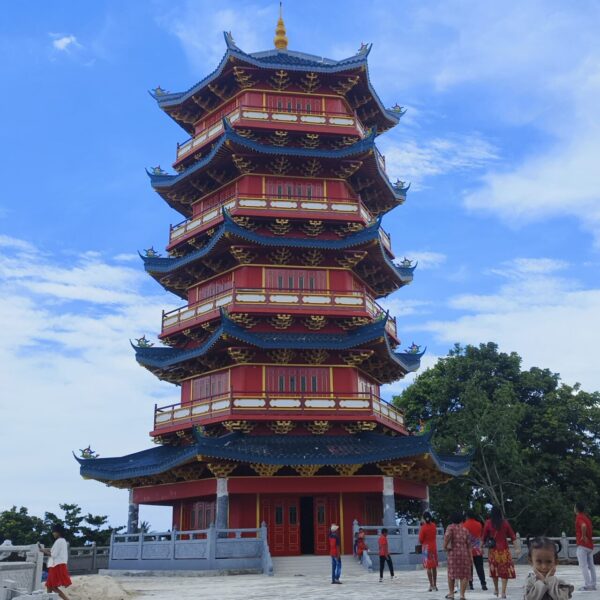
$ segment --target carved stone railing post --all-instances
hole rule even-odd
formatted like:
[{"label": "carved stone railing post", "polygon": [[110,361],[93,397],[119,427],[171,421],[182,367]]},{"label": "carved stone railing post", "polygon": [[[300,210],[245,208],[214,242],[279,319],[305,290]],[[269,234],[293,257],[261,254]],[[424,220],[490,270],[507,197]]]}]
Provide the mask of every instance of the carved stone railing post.
[{"label": "carved stone railing post", "polygon": [[142,533],[138,533],[140,534],[137,534],[139,538],[138,541],[138,560],[142,560],[143,558],[143,552],[144,534]]},{"label": "carved stone railing post", "polygon": [[269,547],[268,544],[268,532],[266,523],[263,521],[260,528],[259,535],[260,539],[262,539],[262,562],[263,574],[270,576],[274,576],[274,569]]},{"label": "carved stone railing post", "polygon": [[96,542],[92,542],[91,555],[91,569],[92,573],[95,573],[96,569],[97,561],[97,547]]},{"label": "carved stone railing post", "polygon": [[210,523],[207,534],[207,560],[209,568],[214,568],[216,561],[216,548],[217,534],[214,523]]},{"label": "carved stone railing post", "polygon": [[562,545],[561,550],[559,554],[560,557],[564,559],[568,559],[569,557],[569,543],[568,538],[564,530],[561,534],[561,539],[560,541]]}]

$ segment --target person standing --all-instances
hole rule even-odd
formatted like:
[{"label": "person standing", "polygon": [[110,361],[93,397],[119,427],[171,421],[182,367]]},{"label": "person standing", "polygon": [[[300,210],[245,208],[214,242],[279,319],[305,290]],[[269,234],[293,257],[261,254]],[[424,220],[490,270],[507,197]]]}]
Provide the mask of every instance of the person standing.
[{"label": "person standing", "polygon": [[596,590],[596,575],[593,557],[593,531],[591,519],[585,512],[585,505],[581,502],[577,502],[574,509],[576,517],[575,521],[576,539],[577,548],[576,552],[579,565],[582,571],[584,581],[584,585],[579,591],[591,591]]},{"label": "person standing", "polygon": [[378,540],[379,552],[379,567],[380,577],[379,581],[382,582],[385,565],[387,563],[390,573],[392,579],[394,578],[394,574],[393,563],[389,552],[389,548],[387,536],[388,532],[387,528],[383,528],[380,536]]},{"label": "person standing", "polygon": [[64,528],[59,524],[55,524],[52,529],[52,535],[55,540],[51,549],[45,549],[40,543],[38,546],[41,552],[45,555],[49,557],[47,565],[48,569],[48,577],[46,582],[46,586],[49,593],[55,592],[64,600],[68,600],[68,596],[59,588],[64,587],[69,587],[72,583],[67,567],[68,559],[68,545],[64,537],[65,533]]},{"label": "person standing", "polygon": [[[482,541],[483,525],[481,521],[474,511],[470,510],[467,513],[467,518],[463,524],[470,534],[471,550],[472,554],[473,564],[477,573],[483,591],[487,591],[487,587],[483,562]],[[473,573],[471,570],[471,576],[469,582],[469,589],[473,591]]]},{"label": "person standing", "polygon": [[449,591],[445,598],[449,600],[453,600],[455,591],[455,582],[459,581],[460,596],[460,600],[464,600],[468,581],[470,577],[472,568],[472,557],[471,552],[470,533],[461,525],[464,519],[462,513],[457,512],[451,516],[451,524],[447,527],[444,538],[444,549],[446,550],[448,558],[447,563],[448,585]]},{"label": "person standing", "polygon": [[488,558],[490,575],[494,583],[494,592],[495,596],[499,596],[499,579],[502,583],[502,599],[506,598],[506,594],[508,579],[515,579],[516,575],[515,570],[507,540],[510,539],[511,543],[515,541],[516,537],[508,521],[504,519],[501,510],[495,506],[491,508],[490,518],[486,520],[483,531],[483,537],[484,545],[489,548]]},{"label": "person standing", "polygon": [[426,510],[422,516],[421,526],[419,532],[419,542],[422,547],[422,556],[423,568],[426,570],[429,582],[429,591],[438,591],[437,584],[437,569],[438,565],[437,542],[437,528],[430,512]]},{"label": "person standing", "polygon": [[328,538],[330,554],[332,565],[332,584],[340,584],[343,582],[340,581],[342,564],[341,561],[341,545],[339,533],[339,526],[336,524],[332,524],[330,528],[330,533]]},{"label": "person standing", "polygon": [[360,561],[362,561],[362,558],[365,551],[368,550],[366,543],[365,537],[365,533],[363,528],[359,528],[357,540],[357,547],[356,554]]}]

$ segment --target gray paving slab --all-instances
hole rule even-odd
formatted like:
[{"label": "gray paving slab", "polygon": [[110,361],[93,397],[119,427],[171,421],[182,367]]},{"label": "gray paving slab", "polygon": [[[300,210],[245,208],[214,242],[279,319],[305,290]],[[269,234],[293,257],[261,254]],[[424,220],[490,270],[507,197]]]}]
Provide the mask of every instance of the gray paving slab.
[{"label": "gray paving slab", "polygon": [[[343,576],[343,585],[331,585],[327,578],[329,564],[328,557],[323,557],[323,570],[312,575],[269,577],[261,575],[221,576],[197,578],[141,577],[117,577],[122,586],[137,599],[172,600],[188,600],[202,598],[230,600],[300,599],[304,600],[367,599],[371,600],[399,598],[403,600],[443,600],[447,590],[446,569],[440,569],[438,585],[440,592],[427,592],[427,578],[424,571],[401,571],[392,582],[388,577],[380,584],[378,574],[356,571]],[[519,565],[517,569],[517,579],[509,582],[508,596],[514,600],[521,599],[523,582],[529,571],[528,567]],[[559,575],[577,588],[584,584],[577,566],[565,566],[559,568]],[[477,590],[467,593],[467,600],[495,600],[493,593]],[[600,600],[600,592],[583,592],[575,591],[574,600]]]}]

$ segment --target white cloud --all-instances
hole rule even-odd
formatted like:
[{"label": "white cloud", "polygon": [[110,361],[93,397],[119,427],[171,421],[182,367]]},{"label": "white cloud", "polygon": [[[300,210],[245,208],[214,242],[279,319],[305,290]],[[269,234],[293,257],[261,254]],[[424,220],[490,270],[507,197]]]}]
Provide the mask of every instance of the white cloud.
[{"label": "white cloud", "polygon": [[[410,250],[405,253],[407,257],[418,263],[419,270],[435,269],[440,267],[446,262],[447,258],[445,254],[438,252],[422,250]],[[398,262],[397,258],[396,262]]]},{"label": "white cloud", "polygon": [[386,170],[392,180],[398,178],[411,182],[411,189],[418,190],[423,188],[425,179],[454,172],[481,169],[498,158],[497,150],[493,145],[477,134],[462,136],[455,136],[451,138],[436,138],[419,142],[413,140],[397,141],[384,140],[381,145],[386,161]]},{"label": "white cloud", "polygon": [[[82,480],[70,452],[91,444],[102,456],[119,455],[152,446],[147,433],[151,428],[153,403],[168,404],[178,401],[178,388],[160,382],[137,364],[128,339],[159,330],[161,309],[174,301],[145,279],[141,271],[104,261],[95,253],[87,253],[82,257],[49,257],[26,242],[2,236],[3,251],[0,255],[0,378],[2,385],[0,452],[3,457],[3,483],[0,487],[0,506],[25,505],[36,514],[57,509],[59,502],[75,501],[92,513],[109,515],[114,525],[126,522],[127,494],[95,482]],[[13,461],[8,459],[17,449],[19,458]],[[29,442],[23,442],[24,431]],[[160,526],[168,526],[166,519]]]},{"label": "white cloud", "polygon": [[244,6],[236,4],[234,9],[222,5],[216,8],[187,0],[189,1],[166,8],[157,20],[165,29],[178,38],[192,66],[200,72],[202,78],[219,63],[225,52],[226,48],[222,33],[227,30],[231,32],[237,45],[247,53],[263,49],[264,41],[268,34],[273,35],[277,14],[274,6],[262,7],[252,4]]},{"label": "white cloud", "polygon": [[600,389],[600,373],[597,368],[597,333],[600,329],[600,289],[583,289],[578,282],[557,274],[567,264],[549,259],[518,259],[491,271],[490,274],[502,277],[504,281],[494,294],[463,294],[449,299],[450,307],[464,313],[455,319],[430,321],[412,328],[434,332],[438,342],[449,344],[457,342],[475,344],[490,341],[496,341],[504,351],[517,351],[523,358],[525,367],[538,366],[560,373],[567,383],[581,382],[585,389],[594,390]]},{"label": "white cloud", "polygon": [[73,48],[80,48],[81,46],[74,35],[68,35],[50,34],[50,36],[54,38],[52,42],[53,47],[58,51],[64,52],[69,51]]},{"label": "white cloud", "polygon": [[390,310],[390,315],[394,317],[402,317],[425,312],[427,307],[430,303],[426,301],[414,300],[408,300],[398,293],[384,298],[382,298],[377,301],[380,306],[386,311]]}]

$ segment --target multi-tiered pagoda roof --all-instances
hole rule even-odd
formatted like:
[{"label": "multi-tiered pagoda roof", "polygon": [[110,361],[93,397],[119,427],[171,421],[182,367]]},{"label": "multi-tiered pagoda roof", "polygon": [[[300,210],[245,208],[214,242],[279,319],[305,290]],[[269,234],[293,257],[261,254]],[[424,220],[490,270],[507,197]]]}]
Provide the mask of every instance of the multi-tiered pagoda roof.
[{"label": "multi-tiered pagoda roof", "polygon": [[[381,387],[419,369],[423,352],[418,345],[403,343],[398,323],[376,301],[412,282],[416,265],[408,259],[395,259],[390,236],[381,227],[383,215],[405,202],[408,184],[389,181],[385,161],[375,143],[378,136],[398,123],[403,111],[399,106],[387,110],[370,83],[367,59],[372,46],[363,44],[356,55],[337,61],[288,50],[284,24],[280,16],[273,50],[249,54],[238,48],[230,34],[225,34],[226,52],[216,71],[185,92],[169,93],[159,87],[152,94],[161,108],[193,137],[178,146],[172,174],[157,166],[148,171],[152,189],[186,220],[171,227],[165,257],[151,248],[141,255],[145,269],[162,287],[185,300],[185,306],[162,314],[161,348],[142,336],[134,347],[137,362],[159,378],[179,386],[180,402],[155,409],[151,434],[158,447],[118,458],[80,459],[82,475],[119,487],[129,487],[139,499],[174,505],[174,528],[196,523],[197,506],[214,517],[213,493],[232,482],[234,510],[217,509],[217,521],[247,521],[248,493],[256,499],[256,516],[262,511],[272,536],[289,504],[289,543],[276,546],[275,553],[297,553],[299,497],[290,500],[293,491],[309,494],[315,503],[315,551],[323,551],[323,520],[342,519],[342,507],[372,515],[364,506],[380,493],[426,498],[427,485],[441,483],[468,470],[468,456],[439,456],[432,447],[430,435],[410,435],[401,412],[381,397]],[[303,498],[305,524],[313,518]],[[358,495],[344,501],[342,488]]]}]

